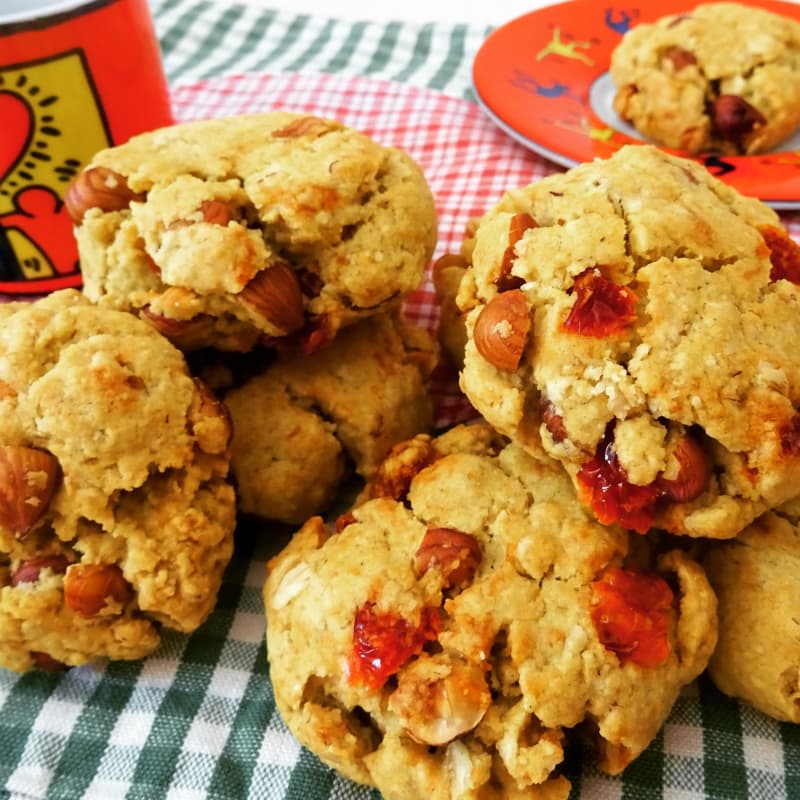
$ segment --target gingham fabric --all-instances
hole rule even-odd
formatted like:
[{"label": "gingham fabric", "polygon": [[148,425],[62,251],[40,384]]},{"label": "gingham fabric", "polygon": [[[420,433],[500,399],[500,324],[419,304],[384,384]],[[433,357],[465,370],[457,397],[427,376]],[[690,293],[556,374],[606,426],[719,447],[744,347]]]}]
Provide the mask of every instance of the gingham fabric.
[{"label": "gingham fabric", "polygon": [[[237,529],[237,545],[214,613],[195,635],[165,634],[161,648],[145,661],[88,666],[60,674],[31,673],[22,676],[0,670],[0,799],[179,800],[381,800],[378,793],[343,780],[295,742],[275,709],[265,648],[261,593],[267,559],[287,541],[290,531],[247,520]],[[496,129],[473,103],[467,102],[470,51],[465,50],[448,81],[448,94],[431,89],[422,64],[412,74],[419,79],[403,83],[358,76],[356,66],[375,62],[374,43],[384,39],[373,29],[368,41],[360,34],[361,49],[348,57],[349,68],[321,75],[262,36],[265,27],[284,32],[293,27],[293,16],[238,8],[223,37],[221,19],[235,7],[201,2],[159,0],[153,6],[171,76],[176,117],[183,120],[281,108],[336,117],[383,142],[404,148],[422,165],[436,198],[441,227],[437,255],[457,248],[466,221],[485,210],[510,186],[522,185],[559,169],[518,145]],[[571,800],[687,800],[714,799],[793,800],[800,797],[800,726],[779,723],[721,695],[704,677],[683,692],[664,728],[648,750],[618,778],[603,776],[576,752],[564,768],[573,785]],[[472,412],[457,392],[452,374],[442,373],[434,386],[440,424],[469,416]],[[383,77],[398,78],[400,64],[409,65],[408,48],[398,43],[418,42],[422,27],[396,26],[396,48],[384,51]],[[409,317],[432,328],[438,320],[431,285],[427,280],[405,306]],[[301,52],[340,51],[334,44],[292,41]],[[782,215],[792,235],[800,235],[800,217],[794,213]],[[334,22],[331,29],[342,43],[354,26]],[[240,52],[251,74],[234,74]],[[225,73],[199,82],[196,76],[213,74],[216,68]],[[281,75],[275,64],[294,69]],[[254,51],[276,56],[259,60]]]}]

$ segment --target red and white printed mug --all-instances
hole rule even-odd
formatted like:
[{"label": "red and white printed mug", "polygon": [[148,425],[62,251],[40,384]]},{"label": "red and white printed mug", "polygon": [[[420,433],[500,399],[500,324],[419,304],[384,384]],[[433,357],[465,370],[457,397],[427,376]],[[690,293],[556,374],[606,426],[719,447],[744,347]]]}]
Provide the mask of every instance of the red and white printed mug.
[{"label": "red and white printed mug", "polygon": [[125,142],[132,135],[173,123],[171,105],[158,42],[146,0],[3,0],[0,9],[0,295],[40,294],[82,284],[72,223],[62,202],[71,179],[103,148]]}]

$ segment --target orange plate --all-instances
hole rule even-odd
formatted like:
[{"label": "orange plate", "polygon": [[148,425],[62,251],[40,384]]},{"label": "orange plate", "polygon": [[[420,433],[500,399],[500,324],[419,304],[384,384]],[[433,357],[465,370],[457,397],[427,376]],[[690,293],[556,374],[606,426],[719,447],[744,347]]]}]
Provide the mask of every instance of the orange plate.
[{"label": "orange plate", "polygon": [[[643,0],[638,4],[608,4],[593,0],[573,0],[540,9],[515,19],[492,32],[482,44],[473,62],[473,84],[480,103],[494,123],[519,142],[554,162],[567,167],[599,157],[606,158],[624,144],[644,142],[643,137],[619,118],[612,108],[614,89],[608,70],[611,54],[628,28],[674,13],[687,12],[697,5],[683,0]],[[758,197],[776,208],[800,209],[800,131],[770,153],[748,156],[721,157],[711,154],[696,158],[707,166],[711,172],[746,195]],[[800,4],[773,0],[758,0],[749,4],[800,20]]]}]

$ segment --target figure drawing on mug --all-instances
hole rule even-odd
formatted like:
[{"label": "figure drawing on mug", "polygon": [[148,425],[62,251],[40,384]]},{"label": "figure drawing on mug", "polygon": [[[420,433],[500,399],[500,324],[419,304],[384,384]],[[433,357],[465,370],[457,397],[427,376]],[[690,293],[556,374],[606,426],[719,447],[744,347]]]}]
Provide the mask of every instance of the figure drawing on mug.
[{"label": "figure drawing on mug", "polygon": [[0,127],[5,130],[0,138],[0,281],[35,281],[38,291],[81,285],[77,253],[64,244],[73,238],[72,223],[61,201],[67,184],[94,153],[110,144],[108,128],[84,54],[78,49],[43,60],[0,68]]}]

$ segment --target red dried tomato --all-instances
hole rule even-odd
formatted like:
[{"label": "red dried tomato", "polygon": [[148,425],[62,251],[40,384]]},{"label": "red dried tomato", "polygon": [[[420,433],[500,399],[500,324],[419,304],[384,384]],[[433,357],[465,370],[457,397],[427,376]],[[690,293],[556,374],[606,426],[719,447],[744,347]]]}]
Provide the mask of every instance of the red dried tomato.
[{"label": "red dried tomato", "polygon": [[596,266],[583,271],[574,279],[572,291],[576,296],[575,302],[563,324],[565,330],[585,336],[601,338],[620,332],[636,318],[637,297],[630,288],[615,283],[605,278]]},{"label": "red dried tomato", "polygon": [[397,671],[407,660],[420,651],[426,642],[435,640],[441,628],[441,620],[437,609],[427,607],[422,609],[419,625],[415,626],[397,614],[377,611],[373,602],[366,602],[356,610],[353,633],[353,644],[348,663],[348,681],[354,685],[361,685],[371,690],[380,689],[389,677]]},{"label": "red dried tomato", "polygon": [[655,483],[645,486],[633,484],[628,481],[626,472],[619,463],[614,447],[613,429],[609,428],[603,440],[599,443],[595,456],[581,466],[577,476],[581,501],[592,509],[598,520],[604,524],[618,523],[626,528],[645,533],[653,524],[656,514],[656,505],[662,493]]},{"label": "red dried tomato", "polygon": [[785,279],[800,286],[800,246],[783,230],[774,226],[764,226],[759,229],[770,252],[770,259],[772,266],[770,276],[771,280],[776,281],[780,279]]},{"label": "red dried tomato", "polygon": [[668,658],[670,651],[668,631],[673,598],[673,593],[666,581],[657,574],[633,569],[612,568],[606,571],[601,579],[592,583],[592,596],[591,617],[601,643],[609,650],[615,653],[623,664],[630,662],[647,667],[657,666]]}]

